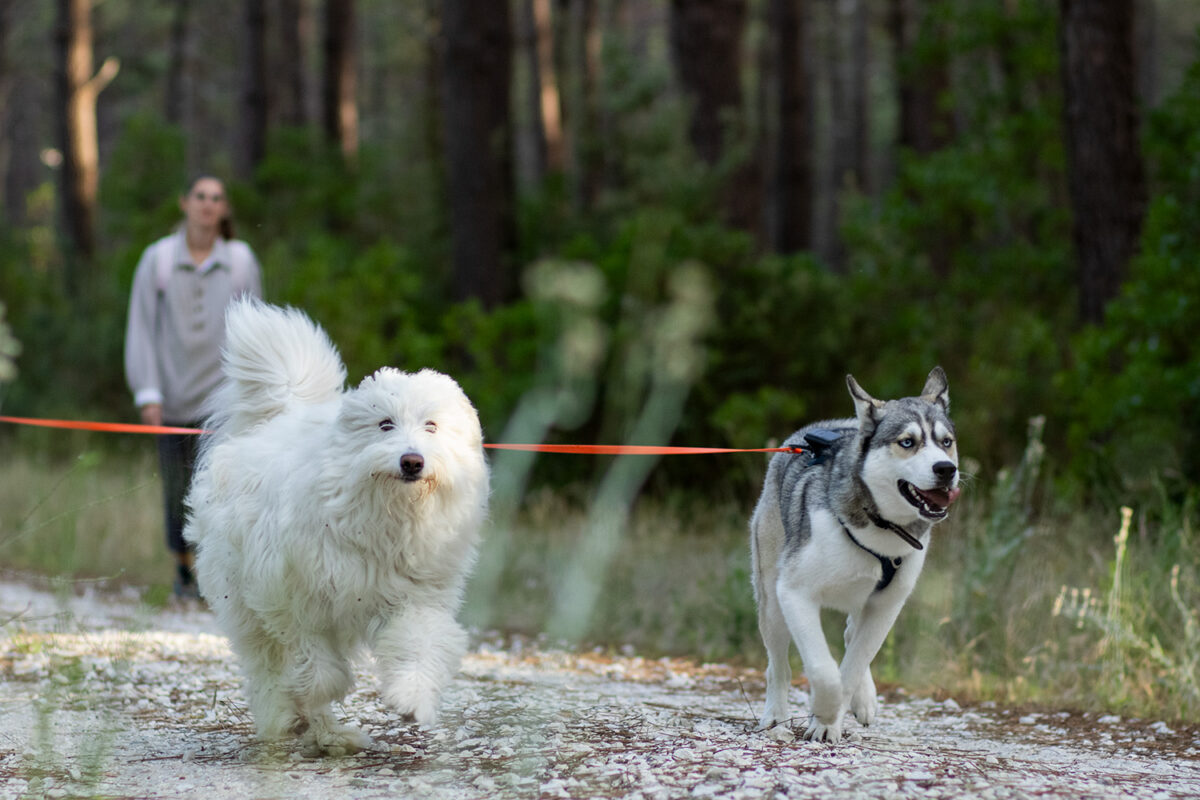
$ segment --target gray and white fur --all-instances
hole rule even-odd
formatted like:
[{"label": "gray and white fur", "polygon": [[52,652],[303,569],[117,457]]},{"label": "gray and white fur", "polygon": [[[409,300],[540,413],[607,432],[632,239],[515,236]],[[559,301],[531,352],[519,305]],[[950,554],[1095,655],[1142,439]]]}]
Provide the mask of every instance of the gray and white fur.
[{"label": "gray and white fur", "polygon": [[[959,494],[958,454],[954,426],[949,416],[948,382],[941,367],[933,368],[920,395],[885,402],[870,397],[849,374],[846,380],[856,411],[856,417],[820,422],[801,429],[787,439],[784,446],[806,448],[806,453],[779,453],[771,459],[760,498],[750,522],[754,588],[760,629],[768,654],[766,707],[758,726],[761,731],[789,720],[788,695],[792,680],[788,657],[790,642],[795,640],[810,684],[811,711],[803,737],[837,743],[842,737],[844,713],[848,708],[863,726],[874,722],[878,702],[869,666],[916,583],[924,562],[933,525],[942,520]],[[844,657],[839,665],[831,653],[821,626],[820,609],[829,607],[847,614]],[[815,430],[834,440],[823,451],[811,449],[805,437]]]}]

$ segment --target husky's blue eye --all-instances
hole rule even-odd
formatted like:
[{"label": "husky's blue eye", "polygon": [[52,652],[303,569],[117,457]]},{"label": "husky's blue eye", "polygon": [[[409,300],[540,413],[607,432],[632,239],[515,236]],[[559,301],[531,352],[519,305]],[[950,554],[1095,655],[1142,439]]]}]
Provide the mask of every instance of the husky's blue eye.
[{"label": "husky's blue eye", "polygon": [[914,447],[916,443],[915,439],[911,435],[899,440],[898,444],[905,449],[910,449]]},{"label": "husky's blue eye", "polygon": [[385,419],[378,423],[379,430],[386,432],[391,431],[395,429],[395,423],[390,419]]},{"label": "husky's blue eye", "polygon": [[942,441],[942,445],[945,449],[949,449],[954,443],[953,437],[946,436]]}]

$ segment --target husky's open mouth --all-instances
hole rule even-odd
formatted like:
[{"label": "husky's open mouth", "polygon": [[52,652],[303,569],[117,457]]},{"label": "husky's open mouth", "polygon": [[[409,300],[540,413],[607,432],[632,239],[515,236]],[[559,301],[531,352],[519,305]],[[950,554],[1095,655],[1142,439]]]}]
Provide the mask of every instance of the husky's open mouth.
[{"label": "husky's open mouth", "polygon": [[956,487],[949,489],[936,488],[923,490],[904,480],[898,480],[898,488],[900,493],[910,504],[914,506],[923,517],[933,520],[940,520],[947,515],[949,506],[955,502],[961,492],[960,488]]}]

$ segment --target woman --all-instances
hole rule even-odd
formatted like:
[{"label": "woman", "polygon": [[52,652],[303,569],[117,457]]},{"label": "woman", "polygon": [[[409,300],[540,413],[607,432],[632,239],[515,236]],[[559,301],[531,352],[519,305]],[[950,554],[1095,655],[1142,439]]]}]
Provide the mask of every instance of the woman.
[{"label": "woman", "polygon": [[[125,365],[127,380],[144,424],[196,427],[203,418],[205,401],[221,381],[220,354],[224,339],[224,314],[229,302],[245,294],[262,297],[259,264],[248,245],[233,238],[231,211],[223,182],[208,174],[192,180],[179,200],[184,220],[176,232],[153,243],[144,251],[135,272],[131,294],[125,345]],[[190,481],[197,436],[165,433],[158,441],[164,495],[167,543],[178,564],[174,591],[179,598],[199,597],[192,568],[192,554],[182,536],[184,520],[183,500]]]}]

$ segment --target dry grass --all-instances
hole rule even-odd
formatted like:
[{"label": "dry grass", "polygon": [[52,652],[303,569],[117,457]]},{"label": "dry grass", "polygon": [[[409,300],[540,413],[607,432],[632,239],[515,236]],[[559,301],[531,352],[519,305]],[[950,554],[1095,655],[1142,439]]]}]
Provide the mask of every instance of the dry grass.
[{"label": "dry grass", "polygon": [[[915,691],[951,694],[961,701],[988,699],[1175,719],[1200,715],[1200,571],[1192,554],[1196,503],[1163,501],[1162,508],[1135,513],[1123,536],[1118,514],[1036,513],[1016,482],[1036,479],[1036,471],[1017,472],[988,486],[970,485],[951,520],[938,528],[922,580],[874,664],[878,680]],[[581,617],[589,622],[567,644],[762,666],[764,659],[749,580],[746,517],[753,499],[717,502],[697,496],[670,500],[643,499],[634,506],[610,562],[600,576],[596,604]],[[74,577],[113,577],[164,594],[172,573],[163,538],[156,464],[152,453],[116,455],[89,450],[71,460],[0,454],[0,567]],[[479,566],[494,569],[496,580],[470,584],[464,618],[473,627],[543,636],[561,603],[560,579],[576,554],[590,517],[585,493],[541,491],[526,498],[507,532],[490,532]],[[826,628],[832,647],[840,647],[841,619],[830,614]]]},{"label": "dry grass", "polygon": [[173,577],[171,560],[165,549],[157,461],[152,452],[139,456],[109,454],[99,450],[86,450],[71,459],[29,457],[10,451],[0,455],[0,565],[13,569],[88,578],[108,577],[141,585],[168,585]]}]

